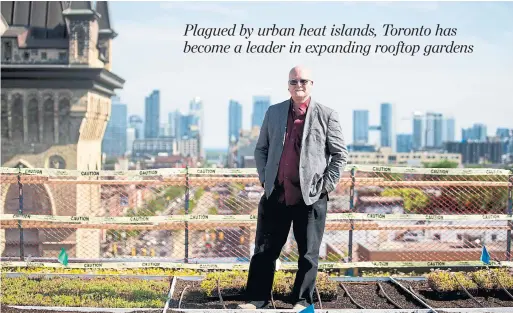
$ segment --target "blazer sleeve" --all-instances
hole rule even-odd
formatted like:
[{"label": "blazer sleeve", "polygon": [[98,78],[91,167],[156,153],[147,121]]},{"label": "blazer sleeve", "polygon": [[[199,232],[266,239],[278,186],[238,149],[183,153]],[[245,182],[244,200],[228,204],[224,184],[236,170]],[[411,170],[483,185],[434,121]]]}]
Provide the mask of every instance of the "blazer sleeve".
[{"label": "blazer sleeve", "polygon": [[334,190],[340,179],[343,171],[347,163],[348,153],[338,115],[337,111],[332,111],[328,119],[327,136],[327,141],[328,151],[331,157],[330,162],[324,175],[324,185],[323,189],[328,193]]},{"label": "blazer sleeve", "polygon": [[265,168],[267,163],[269,146],[269,134],[268,130],[269,108],[265,114],[264,118],[256,145],[255,149],[254,154],[255,161],[260,182],[263,185],[265,181]]}]

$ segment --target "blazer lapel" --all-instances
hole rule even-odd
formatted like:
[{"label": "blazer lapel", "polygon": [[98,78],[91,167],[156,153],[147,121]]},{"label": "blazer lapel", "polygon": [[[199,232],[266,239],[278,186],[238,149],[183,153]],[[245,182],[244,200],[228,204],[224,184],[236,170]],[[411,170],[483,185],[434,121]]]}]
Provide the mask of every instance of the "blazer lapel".
[{"label": "blazer lapel", "polygon": [[310,126],[315,119],[317,115],[317,110],[318,108],[315,101],[314,101],[311,97],[309,106],[307,110],[303,132],[302,141],[302,147],[304,146],[305,138],[309,131],[310,127]]},{"label": "blazer lapel", "polygon": [[278,115],[276,118],[278,118],[279,130],[279,134],[282,141],[282,147],[283,147],[285,140],[288,117],[290,103],[290,99],[286,101],[285,101],[280,105]]}]

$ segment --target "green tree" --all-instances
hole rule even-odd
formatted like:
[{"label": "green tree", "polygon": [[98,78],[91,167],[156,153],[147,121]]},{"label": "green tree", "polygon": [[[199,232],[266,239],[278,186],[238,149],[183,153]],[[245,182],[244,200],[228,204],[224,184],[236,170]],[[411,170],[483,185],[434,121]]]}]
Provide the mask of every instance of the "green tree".
[{"label": "green tree", "polygon": [[401,197],[403,200],[405,208],[407,212],[416,213],[420,211],[428,205],[429,201],[429,197],[420,190],[413,188],[388,188],[383,191],[381,195],[384,197]]},{"label": "green tree", "polygon": [[425,168],[457,168],[459,163],[451,161],[447,160],[441,160],[443,161],[429,162],[424,162],[423,164]]}]

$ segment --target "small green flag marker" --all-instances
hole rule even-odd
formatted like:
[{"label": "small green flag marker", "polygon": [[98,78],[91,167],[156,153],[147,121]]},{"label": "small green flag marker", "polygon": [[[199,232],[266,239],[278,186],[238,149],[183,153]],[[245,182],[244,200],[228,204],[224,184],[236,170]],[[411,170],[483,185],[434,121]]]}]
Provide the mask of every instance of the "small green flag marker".
[{"label": "small green flag marker", "polygon": [[58,261],[65,266],[69,265],[68,264],[68,256],[64,248],[61,248],[61,251],[58,257]]}]

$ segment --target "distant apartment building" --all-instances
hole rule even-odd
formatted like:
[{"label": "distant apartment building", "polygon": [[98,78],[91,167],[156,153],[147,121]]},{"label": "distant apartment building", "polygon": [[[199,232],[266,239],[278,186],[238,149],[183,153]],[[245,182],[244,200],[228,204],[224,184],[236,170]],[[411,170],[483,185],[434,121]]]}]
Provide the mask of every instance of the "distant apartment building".
[{"label": "distant apartment building", "polygon": [[271,101],[269,96],[254,96],[253,99],[253,105],[252,120],[251,127],[261,127],[263,121],[267,110],[270,106],[271,105]]},{"label": "distant apartment building", "polygon": [[127,136],[126,132],[128,127],[127,122],[127,105],[119,102],[119,98],[113,98],[112,103],[110,120],[108,121],[104,136],[102,143],[102,152],[108,157],[117,157],[125,155],[127,148]]},{"label": "distant apartment building", "polygon": [[391,149],[383,148],[376,152],[349,152],[349,164],[378,164],[389,165],[412,166],[421,166],[425,163],[437,162],[446,160],[455,162],[459,165],[463,164],[461,154],[457,153],[448,153],[422,152],[396,153],[391,151]]},{"label": "distant apartment building", "polygon": [[160,114],[160,90],[154,90],[150,95],[145,98],[145,114],[144,129],[145,127],[144,137],[149,139],[154,138],[159,138]]},{"label": "distant apartment building", "polygon": [[154,138],[150,139],[135,140],[133,144],[132,157],[137,158],[148,158],[160,155],[180,155],[186,157],[200,158],[200,138],[186,138],[177,140],[174,138]]},{"label": "distant apartment building", "polygon": [[397,145],[397,152],[400,153],[407,153],[413,151],[413,135],[409,134],[398,134],[396,139]]},{"label": "distant apartment building", "polygon": [[367,144],[369,140],[369,110],[353,110],[353,144]]},{"label": "distant apartment building", "polygon": [[228,138],[229,142],[233,140],[238,142],[240,134],[242,128],[242,106],[239,102],[234,100],[230,100],[229,103],[228,134]]},{"label": "distant apartment building", "polygon": [[396,151],[395,136],[395,129],[394,108],[391,103],[381,103],[380,122],[380,129],[381,133],[380,135],[381,147],[391,147],[392,151]]},{"label": "distant apartment building", "polygon": [[489,138],[485,141],[470,140],[459,142],[449,142],[445,143],[445,150],[450,153],[458,153],[462,155],[462,162],[465,164],[486,164],[490,163],[495,164],[501,164],[504,153],[505,154],[503,142],[498,138]]},{"label": "distant apartment building", "polygon": [[462,129],[462,141],[486,141],[487,135],[487,126],[483,124],[477,123],[472,126],[473,127]]}]

